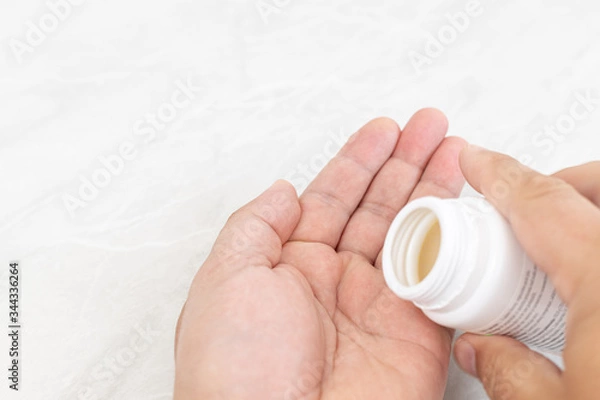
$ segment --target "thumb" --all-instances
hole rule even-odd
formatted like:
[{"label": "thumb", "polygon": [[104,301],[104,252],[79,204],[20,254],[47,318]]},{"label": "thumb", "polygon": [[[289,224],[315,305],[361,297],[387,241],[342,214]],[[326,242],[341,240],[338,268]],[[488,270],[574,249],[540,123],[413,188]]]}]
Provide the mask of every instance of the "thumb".
[{"label": "thumb", "polygon": [[183,307],[176,325],[175,340],[176,359],[185,314],[188,309],[194,309],[194,300],[190,301],[194,292],[204,294],[204,290],[198,290],[198,285],[203,285],[206,279],[217,277],[229,276],[241,268],[260,265],[271,267],[275,266],[279,261],[283,244],[288,241],[300,218],[301,210],[297,194],[294,187],[286,181],[278,181],[267,190],[255,199],[237,211],[230,217],[220,233],[208,258],[196,275],[190,289],[190,296]]},{"label": "thumb", "polygon": [[214,268],[230,270],[225,273],[247,266],[275,266],[279,261],[283,244],[288,241],[299,220],[301,212],[299,201],[295,189],[290,183],[280,180],[251,202],[232,214],[217,239],[210,255],[203,268],[209,270]]},{"label": "thumb", "polygon": [[521,343],[513,339],[503,336],[483,336],[472,334],[465,334],[456,341],[454,348],[455,359],[460,367],[466,372],[478,378],[482,383],[487,393],[492,400],[549,399],[557,399],[562,398],[561,370],[545,357],[531,350]]}]

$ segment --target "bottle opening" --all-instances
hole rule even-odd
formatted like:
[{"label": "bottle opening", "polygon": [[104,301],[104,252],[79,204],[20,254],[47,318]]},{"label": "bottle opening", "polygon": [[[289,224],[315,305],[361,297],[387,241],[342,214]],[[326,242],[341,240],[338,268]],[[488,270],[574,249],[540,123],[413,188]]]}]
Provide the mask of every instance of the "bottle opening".
[{"label": "bottle opening", "polygon": [[456,281],[456,269],[463,261],[464,230],[470,227],[463,222],[459,201],[428,197],[424,197],[411,202],[401,210],[390,226],[384,245],[382,256],[382,267],[386,284],[400,298],[413,301],[418,307],[428,310],[437,310],[446,305],[458,295],[457,286],[463,281]]},{"label": "bottle opening", "polygon": [[423,281],[432,270],[438,257],[440,245],[441,233],[438,217],[430,210],[426,209],[417,209],[406,220],[409,227],[404,233],[404,237],[400,240],[406,243],[405,250],[404,275],[409,286],[413,286]]},{"label": "bottle opening", "polygon": [[395,236],[392,253],[395,254],[394,269],[397,280],[403,285],[409,287],[417,285],[425,279],[433,269],[439,256],[441,241],[441,229],[439,220],[437,216],[432,210],[424,208],[418,208],[409,213],[402,221],[399,226]]},{"label": "bottle opening", "polygon": [[440,245],[441,233],[439,221],[436,219],[434,225],[429,230],[425,236],[420,250],[418,266],[418,282],[423,281],[431,271],[437,259],[439,253]]}]

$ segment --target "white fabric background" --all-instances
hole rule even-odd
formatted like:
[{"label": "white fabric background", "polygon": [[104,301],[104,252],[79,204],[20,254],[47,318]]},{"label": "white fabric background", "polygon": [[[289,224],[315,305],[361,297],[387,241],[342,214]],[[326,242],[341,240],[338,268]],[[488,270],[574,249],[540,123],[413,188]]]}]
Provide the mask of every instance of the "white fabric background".
[{"label": "white fabric background", "polygon": [[[600,157],[598,101],[586,104],[590,110],[570,127],[569,111],[582,95],[600,98],[598,75],[600,56],[598,15],[600,7],[596,1],[531,0],[526,2],[481,0],[478,14],[452,38],[447,15],[465,11],[468,1],[418,1],[174,0],[168,2],[133,0],[79,1],[55,28],[47,15],[58,0],[2,2],[0,6],[0,137],[0,285],[6,294],[7,261],[19,259],[23,267],[23,392],[9,397],[3,383],[0,397],[27,399],[169,399],[172,391],[174,326],[189,284],[228,215],[280,177],[288,177],[302,190],[306,176],[315,176],[338,143],[371,118],[385,114],[403,124],[419,107],[436,106],[448,114],[451,134],[526,159],[545,173]],[[114,155],[128,141],[137,152],[84,207],[70,213],[64,203],[65,196],[77,197],[82,179],[91,179],[102,158]],[[166,108],[181,84],[189,80],[195,90],[193,102],[179,110],[149,144],[146,115]],[[447,396],[448,400],[486,398],[480,387],[452,367]],[[427,60],[419,74],[409,59],[415,52],[425,56],[428,37],[440,33],[453,40]],[[30,24],[39,27],[41,19],[51,33],[24,51]],[[544,134],[545,126],[555,127],[558,122],[564,134]],[[144,342],[137,330],[149,328],[154,332]],[[0,310],[6,310],[6,295],[0,296]]]}]

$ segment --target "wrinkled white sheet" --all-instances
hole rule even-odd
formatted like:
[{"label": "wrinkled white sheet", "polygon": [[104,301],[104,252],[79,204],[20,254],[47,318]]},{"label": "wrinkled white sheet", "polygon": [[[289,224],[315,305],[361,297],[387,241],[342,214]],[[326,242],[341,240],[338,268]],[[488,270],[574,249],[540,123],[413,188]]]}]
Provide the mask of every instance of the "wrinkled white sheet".
[{"label": "wrinkled white sheet", "polygon": [[[467,1],[276,1],[270,0],[74,1],[70,9],[54,7],[63,19],[48,17],[55,0],[44,2],[29,0],[0,5],[0,36],[4,58],[0,57],[0,264],[17,258],[23,267],[23,392],[15,396],[2,384],[0,397],[26,399],[170,399],[172,389],[174,324],[192,278],[228,215],[279,177],[288,177],[302,189],[306,176],[313,177],[335,147],[367,120],[385,114],[403,123],[419,107],[434,106],[448,113],[451,134],[512,154],[547,172],[600,157],[600,127],[598,67],[600,63],[598,3],[588,0],[572,6],[560,1],[482,1],[467,22],[457,14],[467,11]],[[485,398],[480,386],[452,367],[446,399],[465,400]],[[439,34],[446,35],[442,47],[427,42]],[[113,166],[110,175],[95,172],[105,163]],[[1,267],[0,282],[5,293],[7,268]],[[97,180],[104,187],[93,189],[81,182]],[[0,313],[5,316],[6,296],[0,296]],[[578,101],[578,120],[568,117]],[[149,121],[156,112],[162,116],[155,122]]]}]

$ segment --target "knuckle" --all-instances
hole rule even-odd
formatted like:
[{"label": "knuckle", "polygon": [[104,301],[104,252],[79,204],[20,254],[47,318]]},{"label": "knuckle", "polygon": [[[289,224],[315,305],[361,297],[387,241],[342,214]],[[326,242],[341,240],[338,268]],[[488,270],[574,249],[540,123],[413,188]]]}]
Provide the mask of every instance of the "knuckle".
[{"label": "knuckle", "polygon": [[514,216],[518,220],[528,220],[533,215],[539,214],[540,210],[552,207],[555,211],[560,212],[560,207],[556,208],[573,194],[573,188],[562,180],[531,172],[528,176],[524,178],[522,184],[511,195],[510,202],[512,203],[509,212],[509,217]]},{"label": "knuckle", "polygon": [[243,217],[244,209],[245,208],[242,208],[235,211],[228,217],[227,224],[233,224],[237,221],[238,221]]},{"label": "knuckle", "polygon": [[572,187],[560,179],[543,175],[536,173],[529,173],[523,180],[519,196],[520,199],[528,202],[543,199],[560,199],[572,195]]},{"label": "knuckle", "polygon": [[481,381],[491,398],[495,400],[507,400],[513,398],[515,393],[515,389],[510,377],[510,369],[502,360],[500,356],[495,356],[493,359],[488,361],[482,371]]}]

